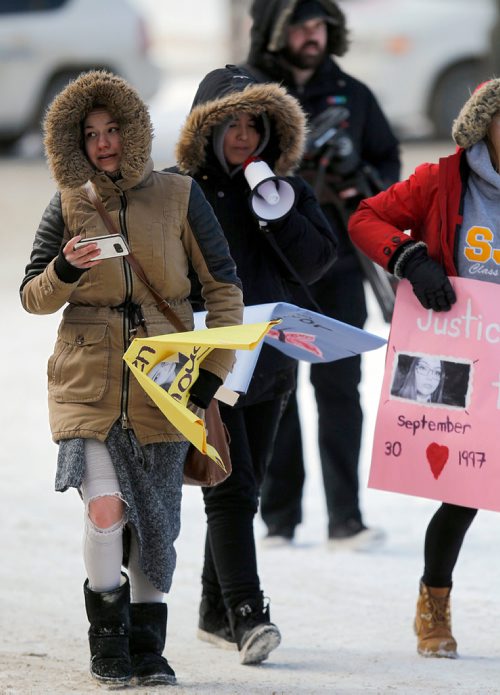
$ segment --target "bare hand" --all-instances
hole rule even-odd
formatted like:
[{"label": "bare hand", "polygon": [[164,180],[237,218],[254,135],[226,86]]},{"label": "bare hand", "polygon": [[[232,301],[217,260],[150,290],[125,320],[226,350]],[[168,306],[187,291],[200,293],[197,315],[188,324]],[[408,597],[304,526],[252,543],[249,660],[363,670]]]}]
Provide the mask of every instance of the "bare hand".
[{"label": "bare hand", "polygon": [[97,258],[101,252],[96,243],[92,243],[86,244],[80,248],[76,249],[74,247],[77,242],[81,240],[81,235],[77,235],[68,241],[63,249],[63,253],[67,262],[73,266],[80,269],[89,269],[99,264],[103,261]]}]

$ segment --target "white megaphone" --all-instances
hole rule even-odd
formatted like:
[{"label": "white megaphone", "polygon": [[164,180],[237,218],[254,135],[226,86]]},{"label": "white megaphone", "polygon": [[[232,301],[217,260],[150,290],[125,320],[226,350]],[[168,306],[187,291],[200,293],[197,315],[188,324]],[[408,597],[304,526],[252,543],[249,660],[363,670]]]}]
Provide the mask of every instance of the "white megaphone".
[{"label": "white megaphone", "polygon": [[249,158],[243,165],[245,177],[252,191],[251,206],[256,217],[264,221],[274,221],[283,218],[293,206],[295,201],[295,193],[293,187],[287,182],[277,177],[268,165],[263,160],[256,158]]}]

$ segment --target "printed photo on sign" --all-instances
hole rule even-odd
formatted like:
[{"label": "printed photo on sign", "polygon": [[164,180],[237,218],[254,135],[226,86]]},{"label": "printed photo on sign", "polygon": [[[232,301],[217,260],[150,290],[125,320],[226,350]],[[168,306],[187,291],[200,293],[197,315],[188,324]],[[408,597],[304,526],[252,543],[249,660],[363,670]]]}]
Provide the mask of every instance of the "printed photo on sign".
[{"label": "printed photo on sign", "polygon": [[157,363],[150,371],[148,375],[151,380],[159,385],[167,391],[181,370],[188,360],[187,356],[178,353],[167,360],[163,360]]},{"label": "printed photo on sign", "polygon": [[470,361],[423,353],[416,353],[400,352],[395,355],[393,363],[393,374],[390,393],[392,398],[413,401],[429,407],[467,408],[470,400],[470,395],[472,388],[472,380],[473,366]]}]

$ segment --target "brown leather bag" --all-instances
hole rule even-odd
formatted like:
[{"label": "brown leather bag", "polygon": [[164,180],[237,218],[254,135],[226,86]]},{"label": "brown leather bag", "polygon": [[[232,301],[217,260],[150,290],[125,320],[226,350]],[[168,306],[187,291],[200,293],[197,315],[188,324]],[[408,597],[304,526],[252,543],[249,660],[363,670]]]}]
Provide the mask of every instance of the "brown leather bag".
[{"label": "brown leather bag", "polygon": [[230,475],[232,468],[230,453],[230,438],[229,433],[221,418],[217,400],[213,398],[205,412],[205,424],[207,431],[207,440],[217,451],[225,466],[226,472],[214,461],[191,444],[189,448],[184,467],[184,484],[208,487],[213,487],[223,482]]},{"label": "brown leather bag", "polygon": [[[212,459],[200,451],[191,443],[189,447],[184,467],[184,484],[211,487],[221,484],[231,473],[232,467],[230,456],[230,440],[229,433],[221,418],[217,400],[213,398],[205,412],[205,423],[207,431],[207,440],[217,451],[225,467],[225,471]],[[127,261],[141,281],[147,286],[157,303],[157,307],[180,333],[188,330],[170,306],[166,299],[161,296],[149,282],[140,264],[131,252],[123,258]],[[117,230],[112,219],[102,203],[92,183],[88,181],[83,186],[109,232],[117,235]]]}]

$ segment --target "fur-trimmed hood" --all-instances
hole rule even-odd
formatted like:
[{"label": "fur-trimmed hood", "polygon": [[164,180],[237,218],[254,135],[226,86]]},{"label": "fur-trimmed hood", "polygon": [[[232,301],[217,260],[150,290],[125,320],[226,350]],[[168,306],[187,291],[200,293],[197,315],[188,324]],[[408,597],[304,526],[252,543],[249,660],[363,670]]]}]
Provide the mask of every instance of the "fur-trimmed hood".
[{"label": "fur-trimmed hood", "polygon": [[[250,49],[247,61],[250,65],[254,66],[275,77],[283,74],[283,66],[278,65],[280,52],[286,45],[286,32],[291,19],[301,0],[254,0],[250,12],[253,21],[251,31]],[[328,32],[327,51],[329,55],[343,56],[346,52],[348,47],[348,33],[344,14],[334,0],[317,0],[327,15],[326,19]]]},{"label": "fur-trimmed hood", "polygon": [[269,143],[260,155],[275,171],[276,175],[283,176],[290,174],[299,166],[304,150],[306,131],[306,118],[298,101],[277,84],[259,84],[245,71],[235,66],[229,65],[209,73],[200,84],[189,115],[182,129],[176,148],[176,159],[181,172],[193,176],[206,164],[212,142],[213,129],[229,120],[235,112],[241,111],[257,116],[266,113],[271,125],[271,135]]},{"label": "fur-trimmed hood", "polygon": [[464,105],[454,122],[452,128],[452,136],[458,146],[465,149],[470,147],[478,142],[485,137],[493,116],[496,112],[500,111],[500,78],[496,78],[488,81],[480,85],[474,92]]},{"label": "fur-trimmed hood", "polygon": [[83,148],[82,125],[84,119],[95,104],[104,105],[119,123],[123,149],[121,168],[121,175],[127,187],[137,184],[151,167],[150,158],[153,128],[147,107],[137,93],[124,79],[105,71],[91,71],[80,75],[77,79],[71,82],[55,97],[46,114],[44,122],[44,143],[47,160],[53,176],[60,189],[73,189],[81,186],[96,173],[86,156]]}]

